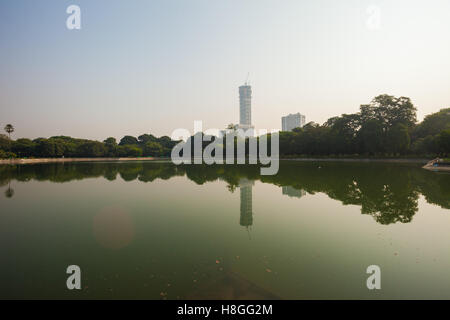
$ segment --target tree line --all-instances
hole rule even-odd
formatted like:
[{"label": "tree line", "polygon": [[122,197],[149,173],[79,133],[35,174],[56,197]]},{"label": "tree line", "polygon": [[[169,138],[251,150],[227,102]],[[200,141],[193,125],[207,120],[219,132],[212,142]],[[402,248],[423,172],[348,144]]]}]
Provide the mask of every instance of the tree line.
[{"label": "tree line", "polygon": [[[290,132],[280,132],[280,157],[308,156],[430,156],[447,156],[450,152],[450,108],[442,109],[438,112],[427,116],[421,123],[417,123],[416,108],[408,97],[396,97],[384,94],[376,97],[369,104],[361,105],[358,113],[342,115],[330,118],[322,125],[310,122],[301,128],[296,128]],[[47,138],[11,140],[10,136],[14,129],[12,125],[8,124],[5,129],[9,136],[0,135],[0,158],[31,157],[137,157],[145,156],[160,157],[169,157],[172,149],[179,141],[173,141],[168,135],[158,138],[150,134],[144,134],[138,137],[124,136],[118,144],[115,138],[110,137],[102,142],[63,136],[58,136]],[[202,141],[203,149],[210,143]],[[246,150],[248,154],[248,140]],[[211,142],[216,138],[212,137]]]},{"label": "tree line", "polygon": [[84,139],[79,139],[66,136],[55,136],[48,138],[39,138],[32,140],[24,138],[12,140],[5,135],[0,135],[0,157],[5,158],[13,158],[17,157],[22,158],[31,157],[42,158],[65,157],[164,157],[170,156],[171,150],[178,142],[171,140],[168,136],[156,137],[150,134],[143,134],[138,137],[128,136],[124,136],[118,144],[116,139],[112,137],[107,138],[103,142]]},{"label": "tree line", "polygon": [[417,123],[416,108],[408,97],[396,97],[388,95],[381,95],[374,98],[370,104],[360,106],[360,112],[353,114],[345,114],[328,119],[323,125],[311,122],[301,128],[297,128],[290,132],[280,132],[280,154],[285,156],[296,155],[347,155],[382,156],[417,155],[425,155],[432,156],[441,155],[446,156],[450,151],[450,108],[443,109],[426,117],[421,123]]}]

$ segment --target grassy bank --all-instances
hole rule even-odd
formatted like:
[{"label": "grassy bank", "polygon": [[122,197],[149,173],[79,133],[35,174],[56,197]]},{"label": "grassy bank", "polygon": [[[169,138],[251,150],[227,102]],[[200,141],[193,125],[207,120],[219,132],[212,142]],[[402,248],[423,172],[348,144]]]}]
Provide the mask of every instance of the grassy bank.
[{"label": "grassy bank", "polygon": [[6,159],[0,160],[0,164],[26,164],[49,163],[54,163],[77,162],[97,162],[112,161],[110,162],[119,161],[150,161],[157,160],[165,158],[145,157],[140,157],[112,158],[107,158],[43,158],[21,159]]},{"label": "grassy bank", "polygon": [[[112,162],[119,161],[121,162],[126,161],[145,161],[166,160],[170,161],[170,158],[164,157],[120,157],[116,158],[112,157],[107,157],[103,158],[42,158],[10,159],[0,159],[0,165],[4,164],[27,164],[50,163],[82,162],[103,162],[108,161]],[[291,161],[321,161],[364,162],[376,162],[399,163],[420,163],[425,164],[432,159],[428,158],[418,158],[406,157],[390,158],[374,157],[370,158],[366,157],[280,157],[280,160]]]}]

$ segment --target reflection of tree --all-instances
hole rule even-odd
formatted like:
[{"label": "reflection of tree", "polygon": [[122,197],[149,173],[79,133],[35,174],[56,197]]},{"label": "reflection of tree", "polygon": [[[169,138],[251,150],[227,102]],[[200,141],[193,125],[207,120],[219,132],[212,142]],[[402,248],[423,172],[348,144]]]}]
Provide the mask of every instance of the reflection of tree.
[{"label": "reflection of tree", "polygon": [[[406,223],[411,221],[418,208],[418,198],[421,193],[428,202],[450,209],[450,175],[426,171],[415,165],[384,164],[374,163],[346,163],[324,162],[320,163],[308,162],[283,162],[277,175],[273,176],[260,176],[259,166],[250,165],[184,165],[176,166],[171,163],[151,162],[132,162],[120,163],[116,162],[66,163],[0,166],[0,186],[8,184],[11,180],[24,181],[32,180],[49,181],[60,183],[88,178],[103,177],[109,180],[114,180],[119,176],[126,181],[138,180],[144,182],[151,182],[157,179],[169,179],[175,176],[186,176],[192,181],[200,185],[212,181],[223,180],[227,185],[228,190],[233,191],[240,186],[243,192],[242,179],[257,180],[279,186],[287,186],[293,190],[302,190],[311,194],[319,192],[327,194],[331,198],[341,201],[345,205],[357,205],[361,207],[361,213],[371,215],[378,223],[387,224],[399,222]],[[242,225],[251,225],[250,215],[241,215]],[[4,196],[13,196],[14,190],[9,187]]]},{"label": "reflection of tree", "polygon": [[361,213],[372,215],[376,221],[382,224],[389,224],[397,222],[410,222],[413,216],[418,209],[417,204],[418,195],[417,188],[413,183],[410,172],[422,169],[406,166],[381,164],[335,163],[329,163],[321,163],[319,168],[318,163],[306,163],[301,165],[289,164],[280,168],[279,175],[273,178],[277,184],[288,185],[290,180],[296,189],[303,189],[310,193],[319,192],[324,192],[331,198],[342,201],[344,205],[361,205]]},{"label": "reflection of tree", "polygon": [[15,190],[10,187],[10,183],[8,184],[8,188],[5,192],[5,197],[7,198],[11,198],[13,197],[15,192],[13,191]]},{"label": "reflection of tree", "polygon": [[235,189],[236,191],[236,186],[231,184],[228,184],[227,187],[228,191],[232,193],[234,193]]}]

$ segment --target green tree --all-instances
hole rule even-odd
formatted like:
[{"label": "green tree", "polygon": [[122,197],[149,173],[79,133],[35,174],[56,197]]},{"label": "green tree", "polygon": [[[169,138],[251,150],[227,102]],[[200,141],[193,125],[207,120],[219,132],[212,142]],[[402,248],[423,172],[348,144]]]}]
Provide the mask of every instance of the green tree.
[{"label": "green tree", "polygon": [[387,139],[388,152],[395,154],[399,153],[402,154],[406,153],[410,147],[410,138],[407,126],[402,123],[398,123],[388,130]]},{"label": "green tree", "polygon": [[450,107],[445,109],[441,109],[440,111],[426,116],[422,122],[416,127],[413,133],[414,138],[424,138],[429,135],[434,136],[438,134],[442,131],[450,128]]},{"label": "green tree", "polygon": [[400,97],[398,98],[385,94],[375,97],[369,105],[362,105],[360,108],[361,119],[362,125],[370,120],[377,120],[382,124],[385,129],[399,123],[405,124],[408,128],[412,128],[417,121],[416,110],[409,97]]},{"label": "green tree", "polygon": [[9,150],[11,141],[9,137],[3,134],[0,134],[0,149],[7,150]]},{"label": "green tree", "polygon": [[366,121],[365,121],[358,133],[359,134],[359,138],[361,142],[362,151],[370,154],[374,155],[383,151],[384,134],[382,122],[376,119],[371,119]]},{"label": "green tree", "polygon": [[35,154],[35,150],[36,144],[34,143],[29,139],[18,139],[12,143],[12,151],[18,155],[20,157],[27,157],[32,156]]},{"label": "green tree", "polygon": [[437,138],[437,145],[438,143],[439,150],[442,154],[447,155],[450,153],[450,129],[448,129],[442,131]]},{"label": "green tree", "polygon": [[331,152],[335,154],[351,154],[359,152],[356,147],[356,139],[358,131],[360,124],[360,118],[358,114],[344,114],[340,117],[334,117],[330,119],[323,125],[330,128],[329,137],[329,142],[331,146]]},{"label": "green tree", "polygon": [[127,135],[128,136],[125,136],[121,139],[119,144],[120,146],[131,145],[136,145],[138,144],[138,140],[135,137]]},{"label": "green tree", "polygon": [[439,152],[439,148],[437,139],[438,135],[435,136],[429,135],[424,138],[420,138],[413,142],[412,146],[411,148],[414,153],[419,155],[435,155]]},{"label": "green tree", "polygon": [[89,141],[82,144],[77,147],[77,153],[79,156],[88,157],[100,157],[104,156],[106,152],[106,148],[105,145],[100,142],[96,141]]},{"label": "green tree", "polygon": [[60,157],[64,155],[64,145],[61,143],[57,141],[50,139],[44,139],[40,138],[42,139],[38,139],[36,147],[36,154],[41,157]]},{"label": "green tree", "polygon": [[105,145],[106,151],[106,155],[110,157],[113,157],[117,155],[117,143],[115,138],[111,137],[109,137],[103,141]]},{"label": "green tree", "polygon": [[144,147],[143,150],[143,155],[146,156],[151,156],[158,157],[162,156],[163,152],[163,148],[160,143],[156,142],[147,142]]},{"label": "green tree", "polygon": [[156,142],[158,139],[154,136],[150,134],[144,134],[140,136],[139,135],[138,140],[139,144],[144,145],[148,143],[149,142]]},{"label": "green tree", "polygon": [[117,149],[118,156],[121,157],[138,157],[142,156],[142,149],[137,146],[133,145],[127,145],[121,146],[119,145]]},{"label": "green tree", "polygon": [[11,133],[13,133],[15,129],[14,129],[13,125],[9,124],[7,124],[4,129],[8,134],[10,139]]},{"label": "green tree", "polygon": [[117,142],[115,138],[113,137],[109,137],[103,141],[106,144],[113,145],[117,145]]}]

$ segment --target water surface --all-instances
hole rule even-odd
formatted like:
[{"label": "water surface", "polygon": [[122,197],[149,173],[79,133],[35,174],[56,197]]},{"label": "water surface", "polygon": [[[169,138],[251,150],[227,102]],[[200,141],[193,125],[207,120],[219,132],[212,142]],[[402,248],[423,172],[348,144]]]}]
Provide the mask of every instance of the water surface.
[{"label": "water surface", "polygon": [[[425,171],[417,165],[406,164],[309,162],[282,162],[277,176],[260,176],[258,166],[177,166],[165,162],[77,163],[0,166],[0,249],[2,256],[0,280],[0,298],[73,298],[212,299],[335,299],[450,298],[450,175]],[[366,267],[373,264],[381,266],[383,289],[370,291],[366,288]],[[66,267],[73,264],[80,266],[82,271],[82,290],[69,291],[66,287]]]}]

